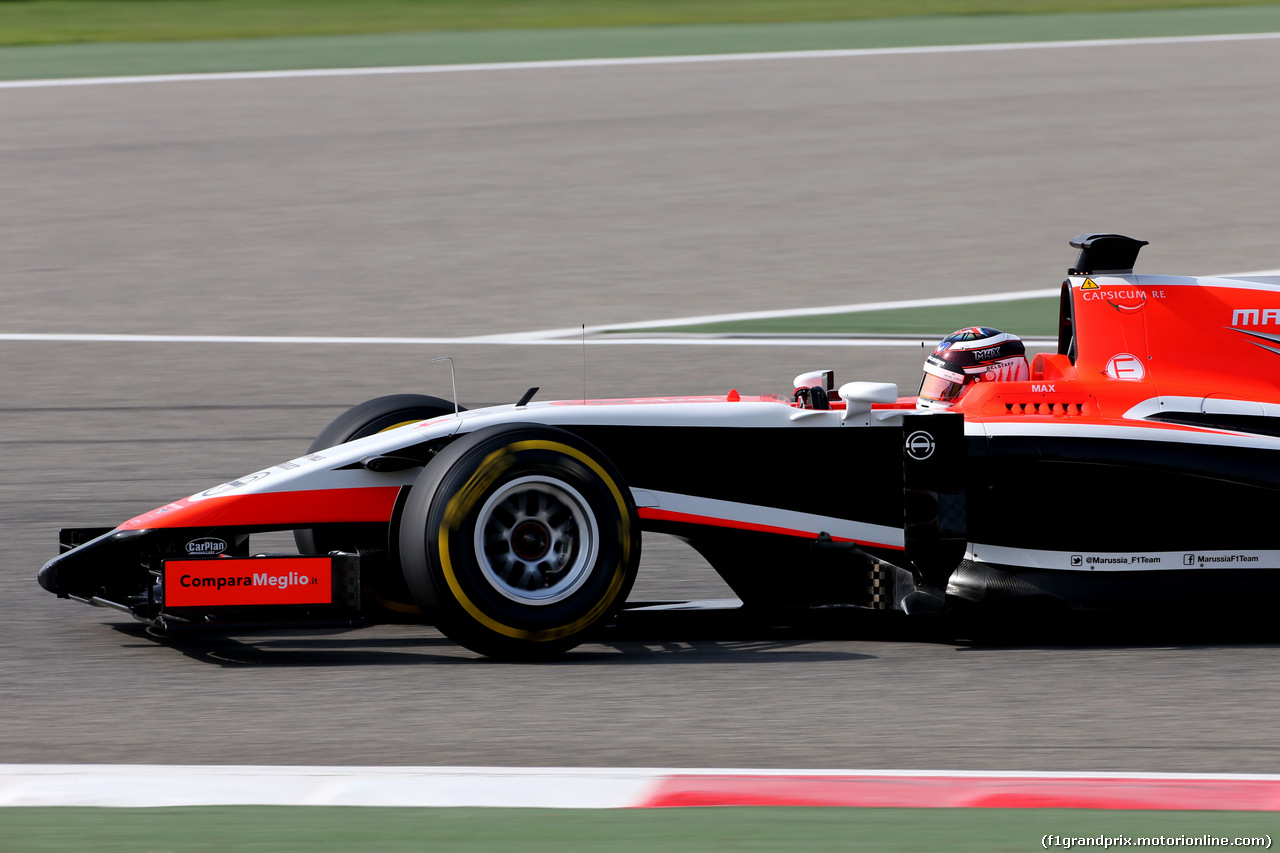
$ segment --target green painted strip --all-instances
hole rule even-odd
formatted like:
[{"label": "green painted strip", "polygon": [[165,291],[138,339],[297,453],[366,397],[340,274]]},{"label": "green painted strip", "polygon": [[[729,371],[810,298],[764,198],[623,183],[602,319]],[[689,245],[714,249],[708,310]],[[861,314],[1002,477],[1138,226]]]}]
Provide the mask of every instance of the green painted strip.
[{"label": "green painted strip", "polygon": [[1077,14],[993,15],[783,23],[403,33],[170,42],[37,45],[0,48],[0,79],[41,79],[75,77],[461,63],[856,48],[1216,34],[1280,31],[1280,5],[1250,7]]},{"label": "green painted strip", "polygon": [[1070,14],[1221,8],[1276,5],[1275,0],[589,0],[296,0],[26,0],[0,3],[0,44],[43,44],[114,41],[137,42],[407,32],[678,26],[702,24],[746,24],[841,21],[934,16]]},{"label": "green painted strip", "polygon": [[[1278,832],[1275,814],[1258,812],[1182,812],[1027,809],[698,808],[646,810],[447,809],[279,807],[141,808],[137,809],[7,808],[0,811],[5,850],[20,853],[93,850],[97,853],[131,853],[146,849],[177,853],[223,853],[227,851],[346,853],[355,850],[470,853],[556,853],[595,850],[623,853],[792,850],[819,851],[900,851],[945,850],[966,853],[1039,850],[1046,834],[1075,839],[1109,837],[1183,839],[1261,837]],[[1227,846],[1174,843],[1179,850],[1222,850]]]},{"label": "green painted strip", "polygon": [[939,338],[959,328],[976,325],[990,326],[1022,336],[1055,336],[1058,332],[1058,298],[1050,297],[1014,301],[882,310],[851,313],[757,319],[648,329],[642,333],[742,334],[918,334],[925,338]]}]

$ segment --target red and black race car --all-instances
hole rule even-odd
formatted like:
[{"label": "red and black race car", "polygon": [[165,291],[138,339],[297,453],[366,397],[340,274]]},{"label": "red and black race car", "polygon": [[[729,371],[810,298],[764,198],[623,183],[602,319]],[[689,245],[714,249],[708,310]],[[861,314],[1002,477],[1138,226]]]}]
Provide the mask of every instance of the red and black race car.
[{"label": "red and black race car", "polygon": [[[161,628],[422,619],[473,651],[500,657],[539,659],[569,650],[624,605],[641,563],[641,530],[674,534],[695,546],[749,608],[768,610],[836,605],[917,612],[995,602],[1050,602],[1066,608],[1219,608],[1280,590],[1280,277],[1191,278],[1133,274],[1141,240],[1095,233],[1071,241],[1081,253],[1061,288],[1058,350],[1019,364],[1012,337],[983,328],[960,330],[931,355],[920,397],[901,398],[891,383],[852,382],[835,389],[829,371],[798,376],[792,396],[530,402],[462,412],[440,399],[404,394],[371,400],[344,413],[321,433],[308,453],[163,506],[111,528],[62,530],[62,553],[41,568],[39,584],[56,595],[116,608]],[[298,554],[256,554],[251,543],[256,534],[294,530]],[[776,458],[798,461],[786,478],[763,473]]]}]

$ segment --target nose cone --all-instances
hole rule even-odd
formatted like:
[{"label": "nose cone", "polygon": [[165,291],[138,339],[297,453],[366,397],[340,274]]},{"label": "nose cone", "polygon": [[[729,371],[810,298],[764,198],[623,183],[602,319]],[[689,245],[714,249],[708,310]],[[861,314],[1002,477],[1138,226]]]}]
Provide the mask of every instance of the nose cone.
[{"label": "nose cone", "polygon": [[61,556],[48,561],[40,570],[38,576],[38,584],[48,592],[61,596],[67,596],[59,584],[59,564],[62,559]]},{"label": "nose cone", "polygon": [[38,583],[44,589],[60,597],[89,598],[99,594],[104,587],[119,587],[122,582],[130,587],[146,580],[146,570],[141,561],[140,548],[148,531],[126,531],[87,528],[83,529],[63,529],[60,536],[61,546],[67,550],[45,563],[38,573]]}]

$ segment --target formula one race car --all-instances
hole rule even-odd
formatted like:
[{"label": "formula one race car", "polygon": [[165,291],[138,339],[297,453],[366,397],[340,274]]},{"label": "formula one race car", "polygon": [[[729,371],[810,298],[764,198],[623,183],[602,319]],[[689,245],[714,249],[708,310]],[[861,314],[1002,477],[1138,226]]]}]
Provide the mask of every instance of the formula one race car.
[{"label": "formula one race car", "polygon": [[[789,397],[682,397],[533,403],[533,388],[518,403],[469,412],[430,396],[400,395],[370,400],[335,419],[304,455],[160,507],[111,529],[63,529],[62,553],[39,571],[40,586],[59,596],[117,608],[158,627],[422,619],[477,653],[510,658],[546,658],[573,647],[624,605],[640,564],[641,529],[676,535],[697,549],[749,607],[762,612],[830,606],[919,612],[995,603],[1048,602],[1067,608],[1216,608],[1280,591],[1280,359],[1280,277],[1202,278],[1135,275],[1132,269],[1142,242],[1110,233],[1076,237],[1079,258],[1061,287],[1058,351],[1026,361],[1016,337],[980,327],[952,334],[929,358],[919,396],[901,399],[894,384],[855,381],[835,389],[830,370],[800,375]],[[257,555],[249,543],[257,533],[294,530],[298,554]],[[791,461],[785,477],[765,473],[779,459]]]}]

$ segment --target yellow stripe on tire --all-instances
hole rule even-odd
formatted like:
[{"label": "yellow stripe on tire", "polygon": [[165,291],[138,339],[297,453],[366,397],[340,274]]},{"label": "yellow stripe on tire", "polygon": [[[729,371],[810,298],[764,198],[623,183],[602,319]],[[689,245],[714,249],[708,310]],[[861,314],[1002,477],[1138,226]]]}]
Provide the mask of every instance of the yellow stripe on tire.
[{"label": "yellow stripe on tire", "polygon": [[[536,642],[554,641],[581,631],[603,615],[612,604],[625,582],[624,566],[630,558],[630,517],[621,491],[613,480],[596,461],[575,448],[556,442],[544,440],[527,440],[514,443],[489,454],[464,486],[447,503],[439,533],[438,544],[441,570],[455,599],[471,617],[491,631],[515,639]],[[546,450],[567,455],[585,464],[598,475],[610,490],[619,508],[621,520],[619,530],[622,553],[616,570],[604,595],[588,613],[568,625],[534,631],[511,627],[496,621],[474,604],[458,582],[449,554],[448,539],[451,530],[457,530],[461,521],[492,482],[515,462],[506,458],[524,450]],[[491,466],[499,467],[497,471],[486,471]]]}]

